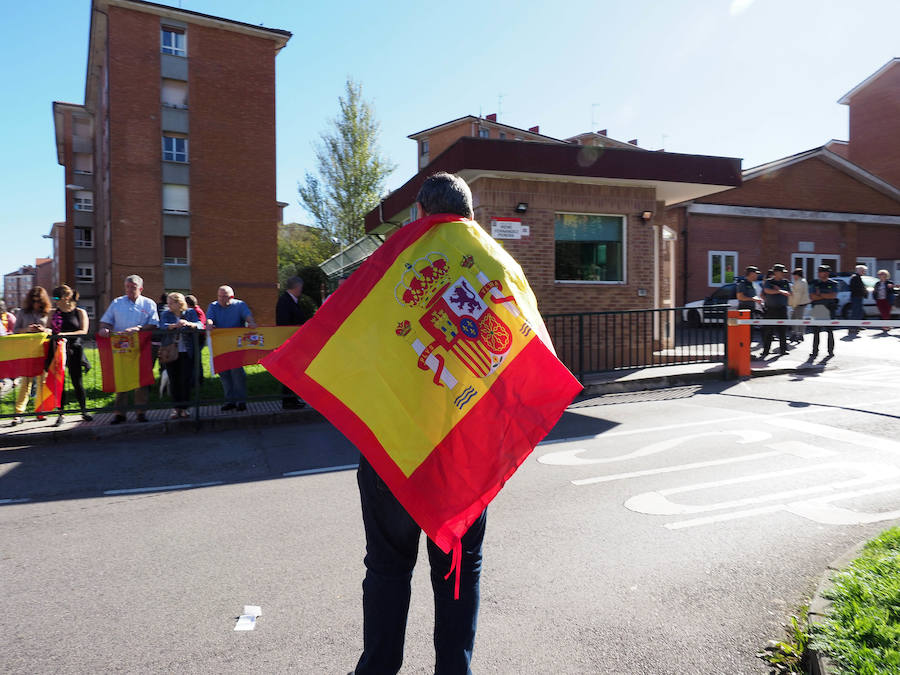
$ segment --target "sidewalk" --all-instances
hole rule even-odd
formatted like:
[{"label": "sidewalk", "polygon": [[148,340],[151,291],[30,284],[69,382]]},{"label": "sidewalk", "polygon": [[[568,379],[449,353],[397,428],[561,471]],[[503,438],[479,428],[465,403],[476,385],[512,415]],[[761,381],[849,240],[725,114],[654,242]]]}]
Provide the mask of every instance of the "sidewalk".
[{"label": "sidewalk", "polygon": [[[130,413],[128,423],[111,426],[112,413],[96,413],[92,421],[84,422],[77,413],[66,414],[64,424],[55,427],[56,415],[51,415],[41,422],[32,415],[26,416],[25,423],[12,427],[10,418],[0,419],[0,447],[20,446],[38,443],[72,442],[118,438],[130,435],[161,435],[190,433],[197,430],[220,430],[288,424],[309,424],[326,421],[318,412],[308,407],[300,410],[282,410],[280,401],[250,402],[246,412],[221,412],[218,405],[201,406],[200,420],[169,420],[170,408],[147,411],[148,422],[136,423]],[[813,336],[806,335],[804,342],[791,347],[785,356],[770,355],[766,360],[751,360],[751,377],[798,373],[814,374],[826,369],[839,371],[848,361],[877,363],[884,359],[900,361],[900,327],[885,335],[879,330],[863,330],[856,339],[847,339],[845,330],[835,330],[836,345],[834,359],[808,360]],[[723,364],[699,363],[617,371],[585,377],[582,397],[665,388],[725,379]],[[827,351],[822,336],[821,355]],[[753,353],[758,355],[760,347],[754,346]]]}]

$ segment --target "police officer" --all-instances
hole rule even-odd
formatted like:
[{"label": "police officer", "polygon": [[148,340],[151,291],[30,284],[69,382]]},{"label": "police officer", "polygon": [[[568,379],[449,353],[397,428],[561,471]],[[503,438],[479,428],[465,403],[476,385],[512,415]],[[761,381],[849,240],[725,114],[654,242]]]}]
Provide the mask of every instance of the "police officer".
[{"label": "police officer", "polygon": [[[765,308],[762,316],[767,319],[787,319],[788,300],[791,294],[789,282],[784,278],[787,268],[782,264],[776,264],[772,266],[773,276],[764,283],[763,290],[765,298]],[[775,331],[777,330],[780,344],[779,354],[784,355],[787,351],[787,334],[786,326],[782,325],[777,327],[767,326],[763,332],[763,350],[760,358],[765,358],[769,353],[770,347],[773,340]]]},{"label": "police officer", "polygon": [[[831,268],[827,265],[818,266],[817,278],[809,282],[809,295],[812,306],[812,319],[828,319],[833,318],[837,303],[838,283],[830,277]],[[818,356],[820,330],[826,331],[828,336],[828,358],[834,357],[834,337],[832,328],[815,326],[813,330],[813,343],[810,361]]]},{"label": "police officer", "polygon": [[748,266],[745,270],[745,278],[737,282],[736,295],[738,302],[738,310],[751,310],[751,317],[758,316],[758,303],[762,303],[762,299],[758,296],[753,282],[757,280],[760,272],[758,268],[754,266]]}]

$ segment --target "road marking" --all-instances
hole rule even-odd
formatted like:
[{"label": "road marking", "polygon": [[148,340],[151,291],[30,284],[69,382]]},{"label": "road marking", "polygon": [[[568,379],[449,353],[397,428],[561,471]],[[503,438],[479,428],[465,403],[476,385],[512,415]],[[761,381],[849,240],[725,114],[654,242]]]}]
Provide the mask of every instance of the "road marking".
[{"label": "road marking", "polygon": [[112,496],[112,495],[135,494],[154,492],[159,492],[190,489],[222,485],[222,481],[213,481],[215,482],[198,483],[174,485],[123,489],[109,490],[104,491],[104,495]]},{"label": "road marking", "polygon": [[832,440],[847,443],[871,450],[886,450],[900,454],[900,442],[894,441],[884,437],[877,437],[872,435],[832,426],[800,420],[793,420],[776,418],[766,420],[772,425],[806,434],[813,435]]},{"label": "road marking", "polygon": [[17,468],[21,465],[21,462],[15,461],[17,462],[10,462],[0,465],[0,477]]},{"label": "road marking", "polygon": [[811,468],[807,466],[716,481],[705,482],[642,493],[627,500],[624,505],[629,510],[650,515],[677,515],[707,512],[751,505],[776,500],[784,500],[799,496],[859,486],[897,477],[900,473],[900,467],[877,463],[833,462],[814,466],[814,470],[834,469],[861,472],[864,476],[854,479],[837,481],[809,487],[770,493],[746,498],[707,504],[680,504],[667,498],[671,495],[741,484],[811,472]]},{"label": "road marking", "polygon": [[538,458],[539,462],[546,464],[568,466],[578,466],[610,463],[662,453],[679,446],[693,439],[724,435],[732,435],[740,437],[738,442],[742,444],[762,441],[772,437],[770,433],[752,429],[735,429],[700,433],[691,435],[666,439],[646,446],[627,454],[603,458],[583,458],[578,455],[589,450],[584,448],[579,448],[545,454]]},{"label": "road marking", "polygon": [[716,460],[664,467],[647,470],[601,476],[570,481],[575,485],[587,485],[626,479],[681,471],[699,468],[703,468],[759,459],[776,456],[782,453],[776,452],[764,452],[727,459]]},{"label": "road marking", "polygon": [[345,465],[316,468],[283,473],[283,477],[288,477],[333,472],[348,470],[358,468],[358,463]]}]

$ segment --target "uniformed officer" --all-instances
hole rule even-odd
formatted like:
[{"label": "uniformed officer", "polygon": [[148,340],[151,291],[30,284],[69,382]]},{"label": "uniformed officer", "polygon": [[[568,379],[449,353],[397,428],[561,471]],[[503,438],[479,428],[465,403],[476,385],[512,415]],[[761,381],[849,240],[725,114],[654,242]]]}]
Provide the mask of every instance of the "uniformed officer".
[{"label": "uniformed officer", "polygon": [[736,288],[736,295],[738,302],[738,310],[751,310],[751,317],[758,315],[758,305],[762,300],[757,294],[755,287],[753,283],[758,279],[760,273],[758,268],[754,266],[748,266],[745,270],[745,274],[744,279],[739,281]]},{"label": "uniformed officer", "polygon": [[[837,302],[838,283],[830,277],[831,268],[827,265],[818,266],[817,278],[809,282],[809,295],[812,306],[812,319],[828,319],[833,318]],[[818,354],[820,334],[820,330],[826,331],[828,336],[828,357],[834,357],[834,346],[835,342],[832,328],[815,326],[813,330],[813,344],[810,359],[816,358]]]},{"label": "uniformed officer", "polygon": [[[787,268],[782,264],[776,264],[772,266],[773,276],[764,283],[763,290],[765,298],[765,308],[762,316],[767,319],[787,319],[788,300],[791,294],[789,282],[784,278]],[[760,358],[764,358],[768,355],[776,330],[779,338],[780,346],[779,354],[784,355],[787,351],[787,334],[786,326],[766,326],[763,332],[763,350]]]}]

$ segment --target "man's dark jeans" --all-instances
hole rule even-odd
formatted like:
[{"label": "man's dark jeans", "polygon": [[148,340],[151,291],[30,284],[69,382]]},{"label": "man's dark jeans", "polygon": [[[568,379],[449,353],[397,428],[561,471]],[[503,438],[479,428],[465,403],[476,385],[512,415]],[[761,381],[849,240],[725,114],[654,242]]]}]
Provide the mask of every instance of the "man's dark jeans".
[{"label": "man's dark jeans", "polygon": [[[391,675],[398,672],[402,664],[406,625],[411,592],[410,583],[418,552],[420,529],[366,460],[361,456],[357,477],[360,492],[366,539],[366,574],[363,584],[364,649],[355,670],[356,675]],[[429,538],[427,544],[435,606],[434,644],[436,656],[434,675],[469,675],[477,621],[480,595],[479,585],[486,518],[486,509],[462,538],[462,566],[458,601],[454,599],[454,574],[444,579],[451,566],[451,555],[443,553]]]}]

